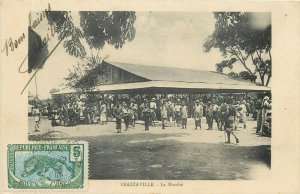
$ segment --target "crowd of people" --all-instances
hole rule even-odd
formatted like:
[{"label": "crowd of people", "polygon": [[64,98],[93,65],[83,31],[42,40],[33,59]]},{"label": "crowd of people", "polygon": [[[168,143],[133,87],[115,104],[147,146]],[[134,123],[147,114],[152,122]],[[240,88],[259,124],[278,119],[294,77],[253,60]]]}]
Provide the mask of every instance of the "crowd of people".
[{"label": "crowd of people", "polygon": [[[130,127],[134,127],[137,120],[144,121],[145,130],[149,130],[149,127],[156,125],[161,122],[162,130],[169,126],[176,127],[180,127],[187,130],[187,118],[193,118],[194,122],[194,130],[202,129],[204,125],[200,122],[204,116],[206,118],[207,130],[212,130],[215,122],[219,131],[228,131],[228,128],[232,128],[230,134],[240,126],[247,128],[247,117],[250,116],[257,120],[257,134],[267,136],[271,136],[271,124],[270,120],[271,104],[270,98],[266,95],[263,99],[259,98],[237,98],[219,95],[211,99],[206,96],[192,99],[187,97],[171,97],[161,96],[140,98],[141,96],[133,98],[118,99],[110,98],[104,98],[92,103],[87,103],[83,100],[78,99],[65,101],[61,106],[56,107],[49,104],[47,108],[48,112],[48,117],[51,121],[52,126],[71,126],[79,124],[99,124],[104,125],[111,121],[115,121],[117,133],[122,133],[122,121],[125,125],[124,132]],[[36,128],[38,128],[40,120],[35,113]]]}]

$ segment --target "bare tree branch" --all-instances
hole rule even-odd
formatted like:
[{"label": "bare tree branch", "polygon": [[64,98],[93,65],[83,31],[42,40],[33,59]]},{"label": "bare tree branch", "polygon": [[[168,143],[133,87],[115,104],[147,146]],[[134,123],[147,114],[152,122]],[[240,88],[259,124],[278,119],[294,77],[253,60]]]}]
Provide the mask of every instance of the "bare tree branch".
[{"label": "bare tree branch", "polygon": [[258,65],[254,62],[253,54],[250,54],[252,61],[255,66],[256,69],[260,76],[260,79],[262,75],[261,74],[259,70],[259,69]]},{"label": "bare tree branch", "polygon": [[239,60],[248,72],[252,75],[253,75],[252,71],[246,66],[246,64],[240,57],[232,47],[231,49],[234,54]]},{"label": "bare tree branch", "polygon": [[239,47],[237,47],[242,59],[244,62],[245,65],[246,63],[246,62],[245,58],[244,58],[242,53]]},{"label": "bare tree branch", "polygon": [[[261,56],[256,49],[255,51],[258,57],[262,63],[264,62],[261,57]],[[261,51],[260,50],[260,52],[261,52]]]},{"label": "bare tree branch", "polygon": [[271,76],[269,75],[268,74],[267,83],[266,81],[266,86],[268,86]]}]

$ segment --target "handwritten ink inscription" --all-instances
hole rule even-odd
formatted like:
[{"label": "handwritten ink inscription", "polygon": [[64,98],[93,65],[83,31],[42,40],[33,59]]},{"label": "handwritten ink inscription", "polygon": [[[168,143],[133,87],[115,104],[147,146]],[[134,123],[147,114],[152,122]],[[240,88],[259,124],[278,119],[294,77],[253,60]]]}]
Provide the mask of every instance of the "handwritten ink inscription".
[{"label": "handwritten ink inscription", "polygon": [[33,17],[31,13],[29,13],[29,26],[34,29],[35,28],[46,18],[46,13],[47,11],[51,11],[51,7],[49,3],[48,5],[48,9],[44,9],[46,10],[35,14],[37,15],[35,19],[33,19]]},{"label": "handwritten ink inscription", "polygon": [[12,40],[14,39],[12,38],[11,37],[5,40],[5,44],[3,50],[2,48],[1,52],[5,52],[7,57],[9,53],[9,51],[13,51],[12,52],[16,50],[14,49],[17,49],[20,44],[24,41],[25,37],[25,33],[22,33],[22,35],[16,39]]},{"label": "handwritten ink inscription", "polygon": [[[5,43],[1,50],[2,53],[5,52],[5,55],[8,56],[10,52],[13,52],[17,50],[24,41],[26,38],[25,33],[22,33],[19,37],[15,38],[10,37],[5,39]],[[41,23],[41,22],[45,20],[47,16],[47,12],[51,11],[51,7],[49,3],[48,4],[48,8],[43,11],[37,13],[31,14],[33,13],[29,13],[29,31],[38,27]],[[41,47],[39,51],[48,44],[52,37],[54,37],[56,33],[55,28],[55,24],[51,24],[48,28],[48,32],[45,37],[41,39],[40,43]],[[28,59],[29,55],[27,54],[23,59],[18,69],[19,73],[25,73],[29,72],[27,67],[27,69],[26,70],[22,70],[22,68],[26,60]],[[21,93],[22,95],[28,85],[36,74],[38,72],[39,68],[37,68],[25,86]],[[57,47],[62,40],[59,41],[59,42],[54,48],[48,56],[44,59],[42,63],[46,63],[45,62],[51,54]],[[38,52],[34,54],[38,55]],[[28,38],[30,38],[29,35]]]},{"label": "handwritten ink inscription", "polygon": [[[5,39],[5,42],[3,48],[2,46],[1,52],[5,52],[5,56],[9,56],[9,52],[14,52],[24,41],[26,37],[24,32],[19,37],[15,38],[10,37]],[[29,27],[33,28],[33,29],[37,27],[46,16],[46,11],[51,11],[51,7],[49,3],[48,5],[48,9],[46,9],[40,13],[37,13],[37,15],[34,20],[33,17],[31,13],[29,13]],[[55,35],[52,27],[49,29],[51,32],[51,36]],[[47,33],[47,36],[44,41],[45,43],[49,41],[49,36]]]}]

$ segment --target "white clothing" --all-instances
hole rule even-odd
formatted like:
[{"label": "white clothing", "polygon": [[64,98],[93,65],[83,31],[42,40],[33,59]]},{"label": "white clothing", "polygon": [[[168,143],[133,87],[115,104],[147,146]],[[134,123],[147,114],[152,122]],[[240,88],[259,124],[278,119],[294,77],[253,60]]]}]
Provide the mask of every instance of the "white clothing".
[{"label": "white clothing", "polygon": [[150,109],[156,109],[157,107],[157,106],[155,102],[150,102]]}]

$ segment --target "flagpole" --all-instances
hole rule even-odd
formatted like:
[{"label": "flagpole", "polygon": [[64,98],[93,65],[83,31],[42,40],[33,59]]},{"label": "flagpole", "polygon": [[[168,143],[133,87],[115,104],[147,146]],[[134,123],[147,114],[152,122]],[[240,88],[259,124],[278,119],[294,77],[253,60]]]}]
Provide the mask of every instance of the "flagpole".
[{"label": "flagpole", "polygon": [[36,97],[38,97],[37,86],[37,74],[35,77],[35,85],[36,93]]}]

